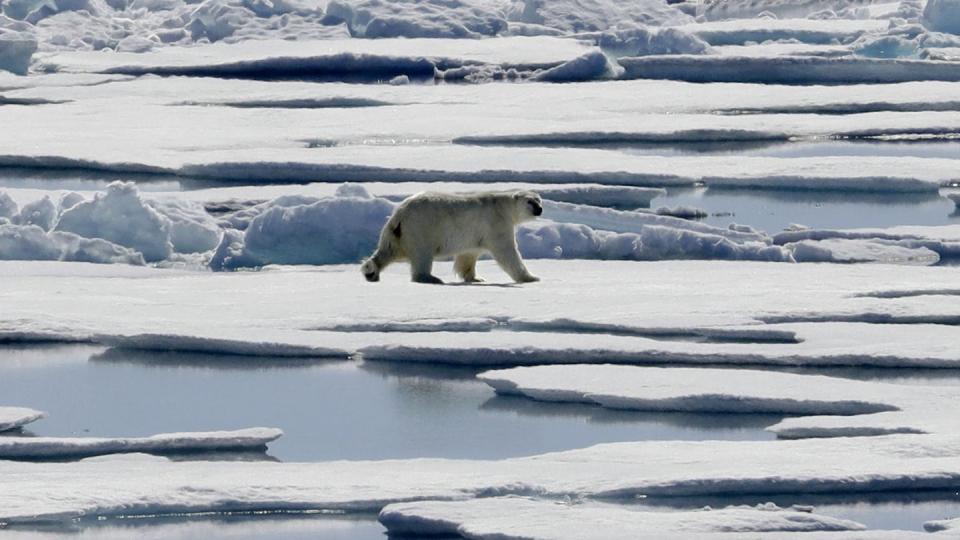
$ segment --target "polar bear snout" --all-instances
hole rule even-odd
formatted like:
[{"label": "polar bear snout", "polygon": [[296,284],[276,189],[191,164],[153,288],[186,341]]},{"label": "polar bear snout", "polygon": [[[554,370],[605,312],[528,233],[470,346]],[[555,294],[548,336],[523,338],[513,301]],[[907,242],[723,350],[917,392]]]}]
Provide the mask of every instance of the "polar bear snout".
[{"label": "polar bear snout", "polygon": [[368,282],[378,282],[380,277],[380,273],[375,262],[372,260],[366,260],[361,267],[361,271]]},{"label": "polar bear snout", "polygon": [[529,203],[531,207],[531,211],[534,216],[538,216],[542,215],[543,211],[543,209],[541,205],[535,201],[532,201]]}]

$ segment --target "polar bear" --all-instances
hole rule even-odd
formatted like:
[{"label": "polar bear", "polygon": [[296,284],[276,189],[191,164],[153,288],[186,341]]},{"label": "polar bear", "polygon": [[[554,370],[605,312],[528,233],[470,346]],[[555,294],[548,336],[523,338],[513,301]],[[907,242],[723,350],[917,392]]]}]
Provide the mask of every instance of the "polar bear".
[{"label": "polar bear", "polygon": [[425,192],[410,197],[399,205],[382,230],[377,249],[361,266],[361,271],[369,282],[379,281],[380,272],[392,262],[406,260],[410,262],[412,282],[439,284],[443,282],[432,274],[432,265],[435,257],[455,256],[454,270],[466,282],[479,282],[475,268],[478,257],[488,251],[504,271],[517,283],[540,281],[526,269],[517,247],[515,232],[516,225],[534,219],[543,213],[541,197],[533,191],[450,193]]}]

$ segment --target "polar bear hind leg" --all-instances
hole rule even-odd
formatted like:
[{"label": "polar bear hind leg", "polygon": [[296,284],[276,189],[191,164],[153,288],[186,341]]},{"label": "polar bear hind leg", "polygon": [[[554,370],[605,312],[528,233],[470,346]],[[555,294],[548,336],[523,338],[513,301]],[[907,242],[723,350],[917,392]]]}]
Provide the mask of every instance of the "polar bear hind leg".
[{"label": "polar bear hind leg", "polygon": [[483,280],[476,276],[476,264],[479,256],[479,252],[466,252],[458,255],[455,260],[454,267],[455,272],[462,278],[464,282],[469,283],[482,282]]}]

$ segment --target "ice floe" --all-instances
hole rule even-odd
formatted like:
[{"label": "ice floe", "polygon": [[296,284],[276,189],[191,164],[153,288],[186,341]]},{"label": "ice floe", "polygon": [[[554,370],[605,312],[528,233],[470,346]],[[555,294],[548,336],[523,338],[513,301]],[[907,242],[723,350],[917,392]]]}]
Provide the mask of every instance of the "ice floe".
[{"label": "ice floe", "polygon": [[955,519],[933,520],[923,524],[924,529],[928,532],[936,532],[956,530],[956,529],[960,528],[960,517]]},{"label": "ice floe", "polygon": [[900,435],[880,437],[753,442],[649,442],[606,444],[578,450],[496,461],[430,459],[307,463],[227,462],[178,462],[105,458],[68,463],[28,463],[0,460],[0,523],[38,523],[97,516],[230,511],[305,510],[378,511],[390,503],[423,500],[462,500],[479,496],[536,494],[549,497],[624,498],[638,496],[705,495],[709,494],[846,493],[953,487],[960,476],[956,437],[929,435]]},{"label": "ice floe", "polygon": [[25,425],[31,423],[44,417],[45,413],[31,409],[19,407],[0,407],[0,432],[12,430],[20,428]]},{"label": "ice floe", "polygon": [[899,59],[892,60],[857,57],[788,56],[728,56],[678,55],[623,58],[618,61],[625,70],[623,78],[669,79],[696,82],[740,82],[774,84],[841,84],[894,83],[912,81],[960,81],[960,62]]},{"label": "ice floe", "polygon": [[943,258],[955,258],[960,256],[960,227],[949,225],[945,226],[928,226],[899,227],[884,229],[861,229],[837,230],[798,228],[773,235],[774,244],[787,246],[803,258],[814,261],[819,259],[825,262],[855,262],[860,261],[893,262],[897,260],[930,260],[933,255]]},{"label": "ice floe", "polygon": [[34,460],[83,457],[121,453],[168,453],[205,452],[223,450],[256,450],[265,448],[267,444],[282,436],[282,430],[271,428],[251,428],[232,431],[169,433],[155,435],[147,437],[105,438],[79,437],[0,437],[0,459]]},{"label": "ice floe", "polygon": [[200,48],[165,48],[145,53],[118,53],[107,55],[98,53],[68,52],[45,56],[40,62],[39,69],[45,71],[90,72],[139,75],[147,73],[193,75],[297,77],[348,76],[374,80],[402,75],[433,78],[435,70],[468,65],[486,65],[530,71],[554,67],[591,51],[592,47],[579,41],[548,37],[512,37],[493,40],[415,39],[288,41],[270,40],[223,44],[219,43]]},{"label": "ice floe", "polygon": [[[498,366],[556,363],[855,365],[899,367],[952,367],[960,362],[956,351],[957,327],[931,323],[957,320],[948,303],[921,298],[889,299],[854,295],[887,290],[951,289],[956,275],[949,267],[917,267],[906,273],[896,266],[780,265],[765,263],[686,262],[648,263],[537,260],[529,264],[545,280],[530,287],[427,287],[409,282],[407,268],[389,269],[380,285],[365,285],[355,265],[306,269],[279,268],[221,276],[212,273],[63,263],[0,263],[0,296],[5,300],[0,319],[0,337],[97,342],[120,347],[273,356],[347,357],[358,352],[368,359]],[[419,322],[427,308],[436,333],[398,332],[394,324]],[[473,327],[468,331],[454,331],[443,321],[496,320],[498,331]],[[481,261],[479,273],[496,284],[502,275],[492,262]],[[348,322],[366,331],[340,332],[337,327]],[[437,263],[439,276],[446,278],[449,266]],[[673,339],[669,336],[700,336],[706,340]],[[781,299],[775,307],[768,303],[771,294]],[[874,313],[894,315],[875,320]],[[208,316],[219,305],[218,317]],[[157,298],[157,287],[167,292]]]},{"label": "ice floe", "polygon": [[744,413],[770,413],[799,416],[786,419],[768,428],[782,438],[839,437],[909,433],[950,433],[955,422],[951,396],[956,391],[948,387],[888,384],[822,376],[739,369],[731,370],[692,368],[652,368],[604,365],[573,365],[526,367],[486,372],[477,376],[492,386],[498,393],[520,395],[542,401],[588,403],[608,408],[645,411]]},{"label": "ice floe", "polygon": [[711,533],[748,534],[768,539],[766,533],[778,532],[807,533],[818,531],[861,531],[866,528],[858,523],[797,510],[792,508],[782,509],[772,504],[686,511],[661,512],[606,504],[587,503],[577,504],[520,497],[492,497],[465,501],[428,501],[390,504],[380,512],[379,519],[391,535],[453,535],[473,539],[571,539],[602,539],[614,537],[647,538],[709,538]]}]

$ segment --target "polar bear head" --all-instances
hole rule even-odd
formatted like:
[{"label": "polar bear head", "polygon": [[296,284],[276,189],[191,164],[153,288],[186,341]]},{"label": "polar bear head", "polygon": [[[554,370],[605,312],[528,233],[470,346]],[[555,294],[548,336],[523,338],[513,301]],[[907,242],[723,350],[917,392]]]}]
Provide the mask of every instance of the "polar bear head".
[{"label": "polar bear head", "polygon": [[377,282],[380,278],[380,268],[372,257],[365,260],[361,266],[361,271],[368,282]]},{"label": "polar bear head", "polygon": [[532,220],[543,214],[543,207],[541,198],[536,192],[530,191],[520,191],[513,194],[513,198],[516,203],[515,223],[520,223]]}]

